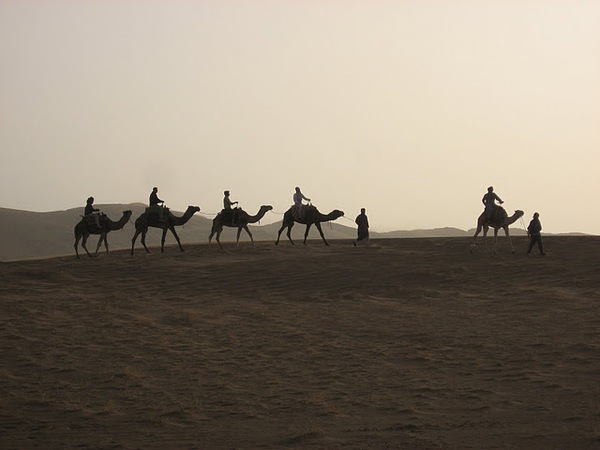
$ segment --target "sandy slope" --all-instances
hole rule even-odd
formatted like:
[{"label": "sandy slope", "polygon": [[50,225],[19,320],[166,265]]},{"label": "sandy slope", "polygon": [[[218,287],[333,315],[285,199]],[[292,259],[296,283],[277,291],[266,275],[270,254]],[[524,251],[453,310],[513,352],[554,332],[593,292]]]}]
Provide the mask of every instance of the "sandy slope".
[{"label": "sandy slope", "polygon": [[15,448],[453,448],[591,449],[600,447],[600,289],[599,265],[600,237],[547,237],[548,257],[524,256],[525,238],[514,239],[521,254],[511,255],[504,244],[496,257],[481,250],[469,255],[467,238],[376,240],[372,248],[354,248],[339,240],[328,248],[315,241],[305,247],[264,243],[219,251],[191,245],[185,254],[170,246],[164,254],[118,252],[93,260],[70,257],[0,264],[0,330],[2,342],[0,381],[0,448]]}]

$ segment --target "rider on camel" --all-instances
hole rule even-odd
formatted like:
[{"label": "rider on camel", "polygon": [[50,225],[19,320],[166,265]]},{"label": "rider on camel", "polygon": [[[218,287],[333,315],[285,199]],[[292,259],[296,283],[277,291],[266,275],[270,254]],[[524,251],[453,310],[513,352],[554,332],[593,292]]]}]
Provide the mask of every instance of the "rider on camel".
[{"label": "rider on camel", "polygon": [[302,202],[304,200],[310,203],[311,199],[304,196],[299,187],[295,187],[295,192],[293,195],[294,208],[293,215],[295,217],[301,219],[303,218],[306,207]]},{"label": "rider on camel", "polygon": [[238,209],[236,206],[235,208],[231,207],[235,204],[238,204],[238,201],[232,201],[230,198],[230,191],[225,189],[224,194],[223,203],[224,207],[222,211],[223,217],[228,221],[235,225],[237,218]]},{"label": "rider on camel", "polygon": [[159,198],[157,194],[158,192],[158,188],[154,187],[149,197],[149,204],[148,213],[157,213],[161,222],[164,217],[164,201]]},{"label": "rider on camel", "polygon": [[493,186],[489,186],[487,192],[483,197],[482,202],[485,207],[485,212],[488,222],[492,217],[493,212],[497,205],[495,203],[497,200],[500,204],[504,203],[496,193],[495,194]]},{"label": "rider on camel", "polygon": [[100,210],[93,207],[94,198],[90,196],[86,201],[86,205],[84,211],[84,216],[90,223],[92,218],[95,225],[99,228],[101,228],[100,221]]}]

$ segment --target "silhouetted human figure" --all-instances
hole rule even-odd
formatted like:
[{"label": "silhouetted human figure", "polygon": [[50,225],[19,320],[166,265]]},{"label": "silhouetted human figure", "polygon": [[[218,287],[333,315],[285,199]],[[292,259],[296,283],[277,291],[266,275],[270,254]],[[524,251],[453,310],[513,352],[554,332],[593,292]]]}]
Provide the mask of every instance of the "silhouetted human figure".
[{"label": "silhouetted human figure", "polygon": [[494,209],[496,206],[496,202],[497,200],[500,204],[504,203],[496,193],[495,195],[494,190],[492,186],[489,186],[487,192],[483,197],[482,201],[485,207],[486,218],[489,220],[491,219]]},{"label": "silhouetted human figure", "polygon": [[238,204],[238,201],[232,201],[230,198],[230,191],[226,190],[224,192],[223,204],[224,208],[223,208],[222,212],[224,219],[232,224],[236,224],[238,208],[233,208],[233,204]]},{"label": "silhouetted human figure", "polygon": [[158,214],[160,220],[162,221],[164,218],[164,201],[159,198],[157,194],[158,192],[158,188],[154,187],[149,197],[149,203],[148,214]]},{"label": "silhouetted human figure", "polygon": [[93,221],[95,225],[99,228],[101,227],[100,222],[100,216],[99,209],[93,207],[94,198],[90,196],[86,201],[86,205],[84,211],[84,216],[89,224]]},{"label": "silhouetted human figure", "polygon": [[159,198],[157,194],[158,192],[158,188],[154,187],[149,197],[149,205],[150,207],[157,206],[160,204],[164,204],[164,201]]},{"label": "silhouetted human figure", "polygon": [[357,239],[354,243],[354,246],[363,242],[368,246],[369,240],[369,224],[368,219],[365,212],[366,212],[365,208],[361,208],[361,213],[356,217],[355,222],[358,226],[357,233]]},{"label": "silhouetted human figure", "polygon": [[305,205],[301,202],[305,201],[310,202],[311,200],[305,196],[304,196],[299,187],[295,187],[295,193],[293,194],[294,210],[294,217],[301,219],[303,218],[305,210]]},{"label": "silhouetted human figure", "polygon": [[527,255],[530,254],[535,244],[537,244],[541,255],[545,255],[543,248],[543,244],[541,234],[542,227],[541,223],[539,219],[539,213],[535,212],[533,218],[529,224],[527,229],[528,237],[530,237],[530,241],[529,246],[527,251]]}]

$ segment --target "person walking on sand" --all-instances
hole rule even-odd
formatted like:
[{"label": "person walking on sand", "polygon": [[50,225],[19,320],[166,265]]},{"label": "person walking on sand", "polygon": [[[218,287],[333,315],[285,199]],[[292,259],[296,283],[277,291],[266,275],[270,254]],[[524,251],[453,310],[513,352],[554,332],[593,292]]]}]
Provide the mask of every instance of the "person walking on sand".
[{"label": "person walking on sand", "polygon": [[305,205],[303,204],[303,200],[310,202],[312,199],[308,198],[301,192],[300,187],[295,187],[295,193],[293,194],[294,210],[293,216],[300,219],[304,216]]},{"label": "person walking on sand", "polygon": [[529,224],[527,230],[528,237],[530,237],[530,241],[529,246],[527,251],[527,255],[530,254],[535,244],[537,244],[540,251],[540,255],[545,255],[543,248],[543,244],[541,234],[542,227],[541,223],[539,219],[539,213],[535,212],[533,218]]},{"label": "person walking on sand", "polygon": [[504,203],[496,193],[495,194],[493,186],[489,186],[487,192],[483,197],[482,202],[485,207],[485,211],[486,217],[488,221],[491,219],[494,209],[496,206],[496,202],[497,200],[500,204]]},{"label": "person walking on sand", "polygon": [[357,233],[357,239],[353,243],[355,247],[360,243],[364,242],[368,247],[369,241],[369,224],[365,208],[361,208],[361,213],[356,217],[355,222],[358,226]]}]

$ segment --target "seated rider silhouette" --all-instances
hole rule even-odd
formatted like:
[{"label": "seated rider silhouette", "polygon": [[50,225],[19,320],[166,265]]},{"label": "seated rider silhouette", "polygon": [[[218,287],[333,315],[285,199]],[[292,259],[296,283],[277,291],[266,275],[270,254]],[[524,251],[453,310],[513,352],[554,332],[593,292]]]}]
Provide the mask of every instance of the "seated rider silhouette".
[{"label": "seated rider silhouette", "polygon": [[88,224],[93,224],[97,226],[95,227],[101,228],[100,219],[101,219],[100,210],[93,207],[94,198],[90,196],[86,201],[86,205],[84,211],[84,216]]},{"label": "seated rider silhouette", "polygon": [[483,197],[482,201],[485,207],[485,214],[488,221],[492,219],[493,213],[497,206],[495,202],[497,201],[501,204],[504,203],[497,194],[493,193],[493,186],[489,186],[487,192]]},{"label": "seated rider silhouette", "polygon": [[157,194],[159,188],[154,187],[149,197],[149,206],[148,210],[147,210],[149,214],[158,214],[160,222],[164,219],[164,201],[159,198]]},{"label": "seated rider silhouette", "polygon": [[299,187],[295,187],[295,192],[293,195],[293,200],[294,204],[292,213],[294,218],[301,219],[303,218],[305,213],[306,207],[302,202],[304,200],[310,202],[311,200],[303,195]]},{"label": "seated rider silhouette", "polygon": [[232,208],[233,205],[239,203],[236,201],[232,201],[230,198],[230,191],[226,190],[225,189],[224,194],[223,203],[224,207],[221,213],[224,220],[229,223],[235,225],[237,218],[238,212],[238,208]]}]

